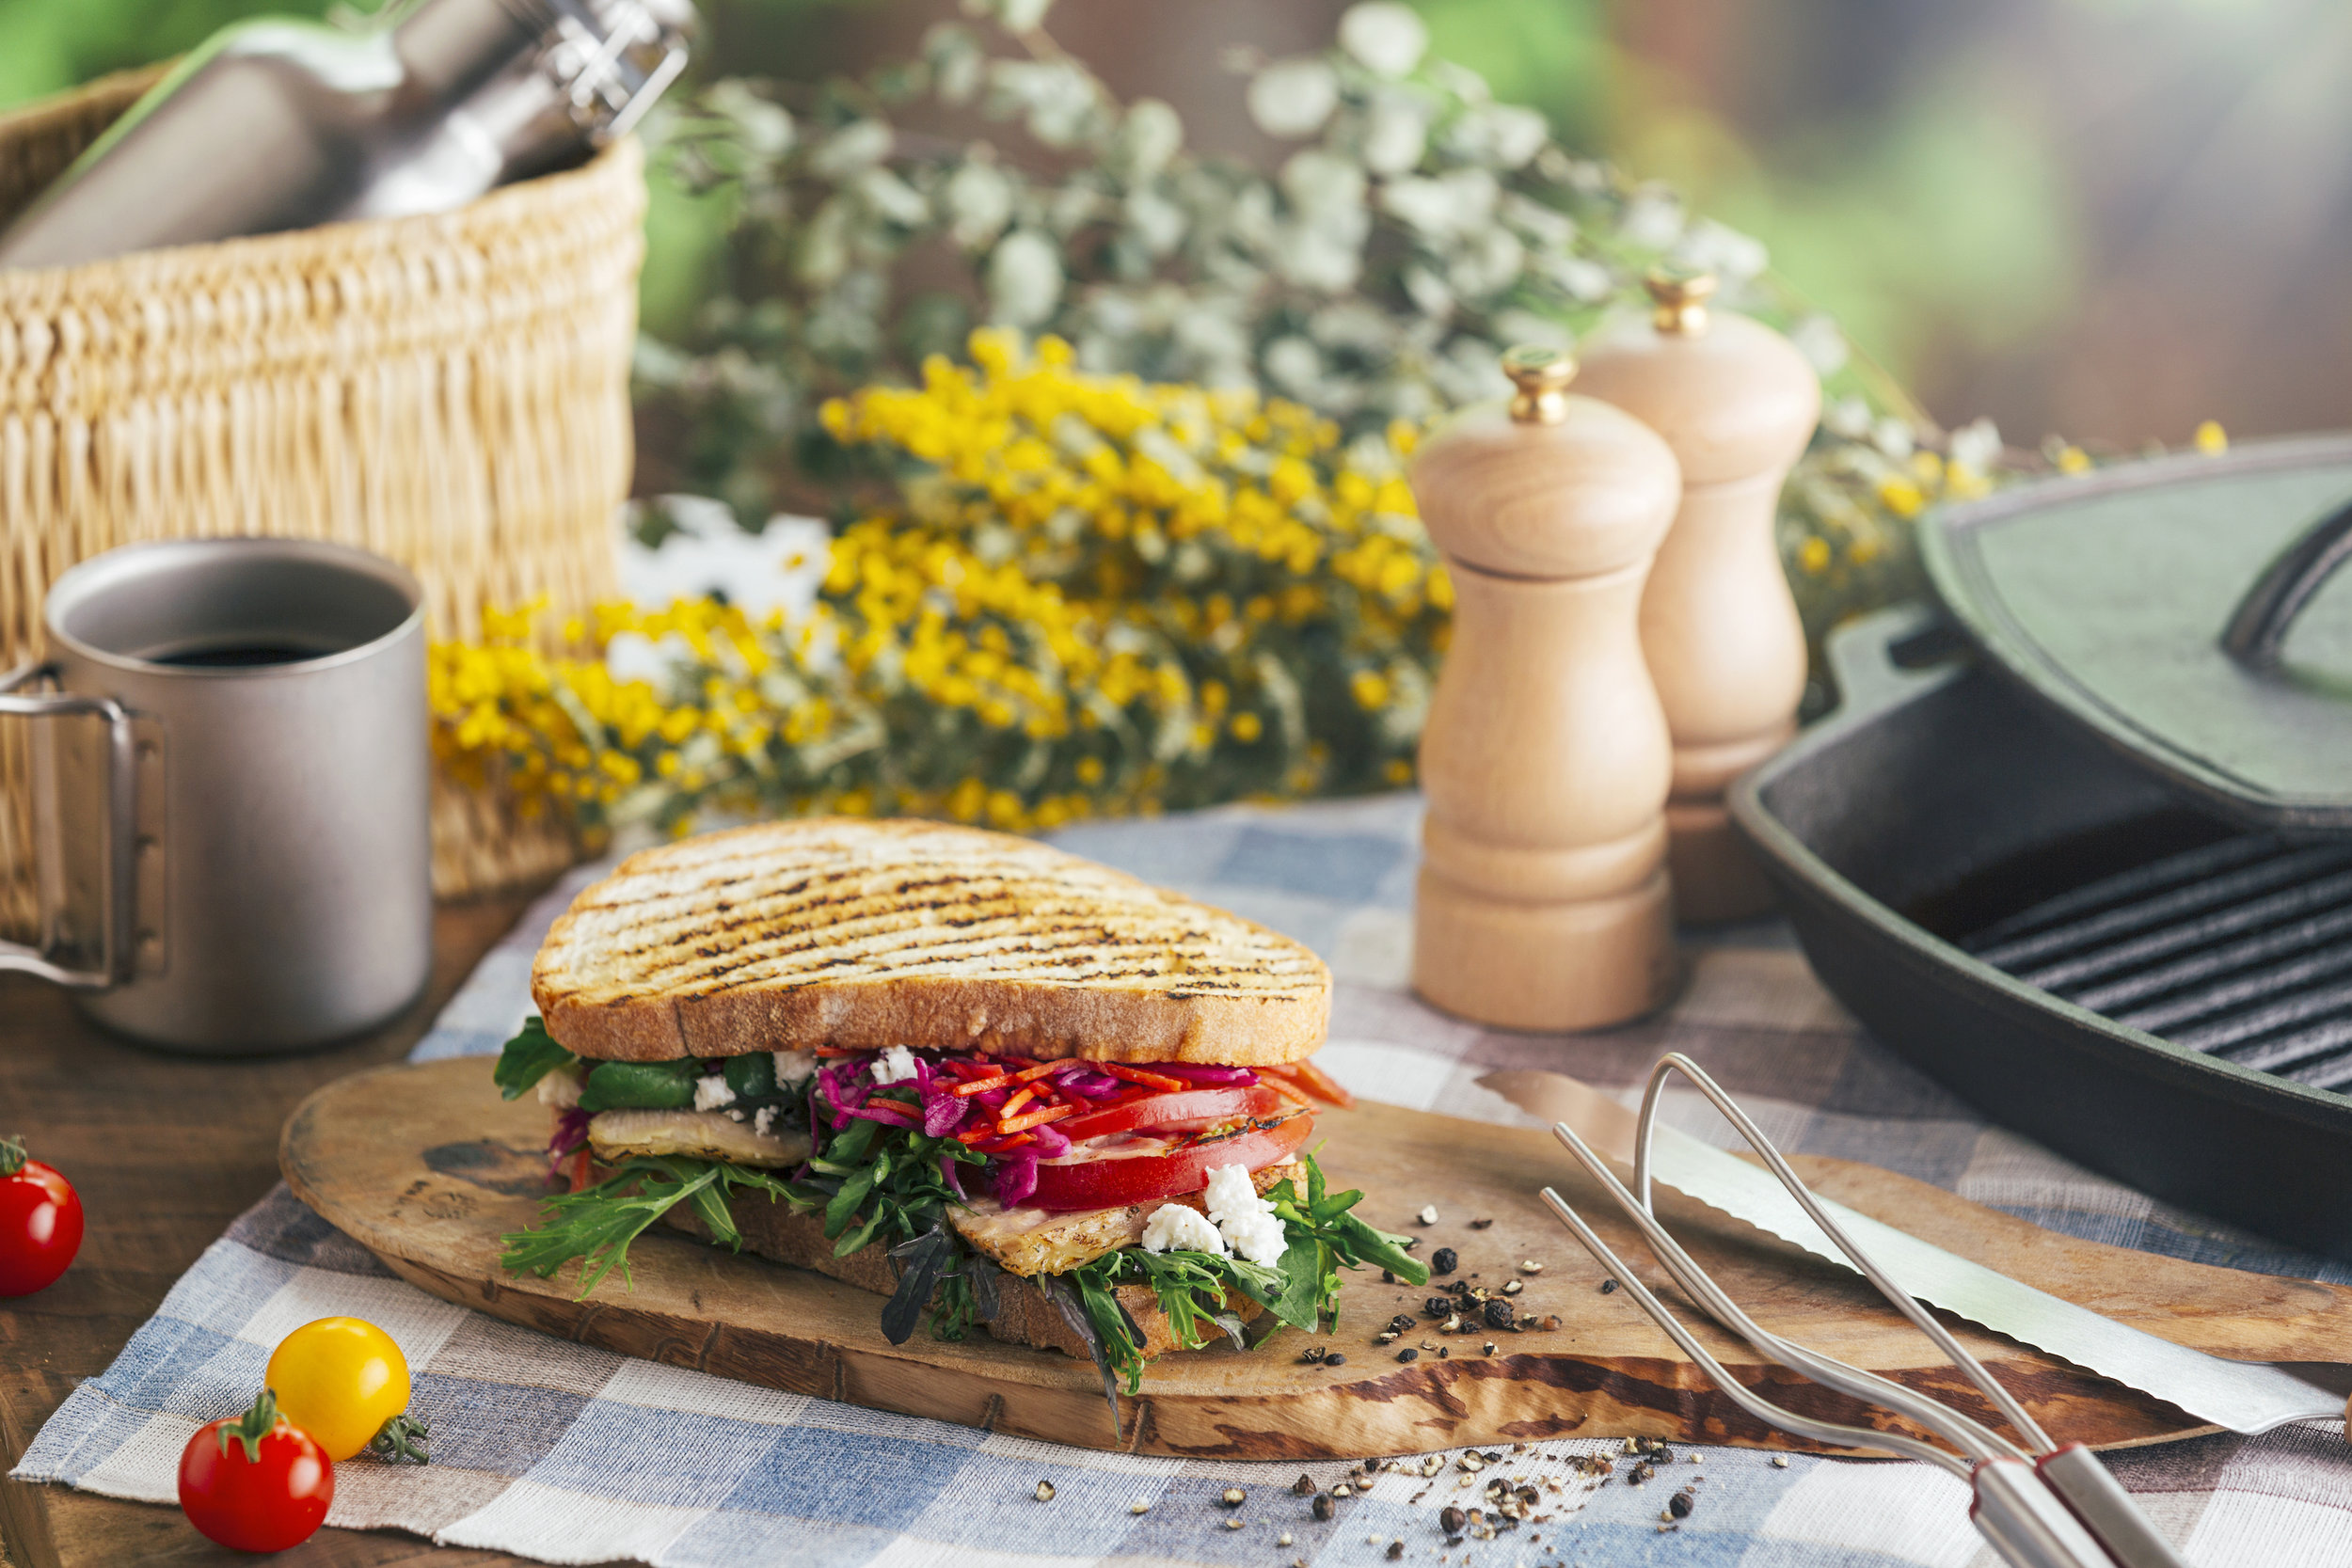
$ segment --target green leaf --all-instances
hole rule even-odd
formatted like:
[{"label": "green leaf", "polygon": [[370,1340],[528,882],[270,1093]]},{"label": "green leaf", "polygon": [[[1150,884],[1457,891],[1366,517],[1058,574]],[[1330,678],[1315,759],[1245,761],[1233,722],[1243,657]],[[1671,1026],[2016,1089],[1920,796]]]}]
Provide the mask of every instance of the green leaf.
[{"label": "green leaf", "polygon": [[875,1183],[875,1174],[870,1166],[855,1170],[849,1175],[825,1208],[824,1234],[829,1238],[840,1237]]},{"label": "green leaf", "polygon": [[591,1112],[620,1108],[685,1109],[693,1105],[699,1064],[690,1060],[656,1063],[600,1062],[590,1071],[580,1101],[580,1109]]},{"label": "green leaf", "polygon": [[765,1171],[684,1157],[636,1156],[625,1161],[611,1179],[580,1192],[550,1196],[542,1203],[540,1225],[502,1236],[501,1267],[548,1278],[575,1258],[583,1261],[579,1297],[585,1298],[615,1266],[630,1283],[627,1259],[629,1243],[680,1202],[690,1200],[719,1240],[739,1243],[739,1235],[722,1195],[740,1189],[761,1192],[772,1198],[793,1198],[789,1185]]},{"label": "green leaf", "polygon": [[527,1020],[519,1032],[505,1043],[492,1076],[504,1100],[514,1101],[532,1087],[550,1071],[574,1062],[577,1057],[547,1033],[542,1019],[537,1014]]},{"label": "green leaf", "polygon": [[1427,1267],[1403,1248],[1404,1238],[1378,1230],[1352,1213],[1343,1213],[1331,1222],[1325,1233],[1336,1239],[1349,1261],[1379,1267],[1394,1273],[1401,1281],[1417,1286],[1424,1284],[1429,1276]]},{"label": "green leaf", "polygon": [[1336,1295],[1338,1283],[1331,1253],[1311,1236],[1294,1233],[1279,1265],[1280,1285],[1278,1295],[1263,1304],[1285,1323],[1310,1333],[1317,1331],[1327,1295]]},{"label": "green leaf", "polygon": [[582,1261],[580,1299],[587,1296],[612,1269],[620,1266],[626,1284],[631,1281],[626,1259],[628,1244],[679,1202],[718,1181],[721,1166],[708,1162],[634,1156],[610,1180],[577,1193],[548,1197],[542,1206],[540,1226],[502,1236],[501,1266],[513,1273],[527,1271],[547,1278],[574,1258]]}]

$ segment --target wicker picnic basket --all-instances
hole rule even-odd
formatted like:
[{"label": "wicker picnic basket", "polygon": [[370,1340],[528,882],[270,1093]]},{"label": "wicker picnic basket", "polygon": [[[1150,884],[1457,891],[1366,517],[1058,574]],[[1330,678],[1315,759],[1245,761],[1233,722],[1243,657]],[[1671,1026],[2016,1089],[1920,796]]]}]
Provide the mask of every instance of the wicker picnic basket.
[{"label": "wicker picnic basket", "polygon": [[[543,594],[560,615],[577,612],[614,589],[613,514],[627,495],[632,458],[628,384],[644,196],[640,150],[624,140],[578,169],[505,187],[452,214],[350,224],[0,277],[0,670],[40,655],[42,596],[57,576],[80,560],[132,540],[229,534],[294,535],[346,542],[402,561],[424,582],[436,637],[476,636],[483,608],[516,608]],[[443,783],[436,785],[435,886],[448,896],[540,876],[573,857],[574,844],[555,824],[516,820],[497,798]],[[157,77],[127,72],[0,118],[0,222],[31,198]],[[0,723],[0,927],[24,931],[32,914],[26,725]]]}]

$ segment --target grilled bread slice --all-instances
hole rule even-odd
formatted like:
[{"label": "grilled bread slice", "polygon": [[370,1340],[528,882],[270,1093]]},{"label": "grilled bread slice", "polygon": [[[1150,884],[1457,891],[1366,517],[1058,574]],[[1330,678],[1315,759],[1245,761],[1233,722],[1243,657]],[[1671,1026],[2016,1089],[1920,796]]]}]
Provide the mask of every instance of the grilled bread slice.
[{"label": "grilled bread slice", "polygon": [[636,1062],[822,1046],[1003,1051],[1029,1057],[1276,1066],[1308,1056],[1323,1040],[1328,1016],[1329,973],[1310,949],[1265,928],[1051,847],[1006,834],[922,821],[821,818],[730,830],[638,853],[579,895],[538,951],[532,990],[550,1035],[579,1056]]}]

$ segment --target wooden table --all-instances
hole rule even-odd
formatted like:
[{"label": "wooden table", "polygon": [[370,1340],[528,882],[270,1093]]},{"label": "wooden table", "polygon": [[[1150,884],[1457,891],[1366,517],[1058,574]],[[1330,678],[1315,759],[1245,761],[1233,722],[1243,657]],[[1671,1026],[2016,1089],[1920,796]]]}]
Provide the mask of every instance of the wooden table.
[{"label": "wooden table", "polygon": [[[61,990],[17,975],[0,976],[0,1132],[26,1133],[35,1154],[66,1172],[83,1197],[88,1228],[77,1259],[60,1282],[30,1297],[0,1302],[0,1472],[14,1465],[38,1430],[79,1381],[102,1373],[195,1259],[277,1180],[278,1128],[294,1106],[318,1085],[362,1069],[402,1058],[485,950],[511,927],[526,900],[520,895],[443,907],[437,916],[435,970],[427,996],[393,1024],[363,1040],[307,1057],[208,1061],[162,1055],[123,1043],[85,1022]],[[213,1546],[171,1509],[0,1480],[0,1559],[17,1568],[117,1568],[123,1564],[249,1563],[256,1560]],[[302,1546],[270,1560],[288,1568],[344,1568],[430,1561],[437,1568],[521,1562],[501,1554],[439,1549],[405,1534],[325,1529]]]}]

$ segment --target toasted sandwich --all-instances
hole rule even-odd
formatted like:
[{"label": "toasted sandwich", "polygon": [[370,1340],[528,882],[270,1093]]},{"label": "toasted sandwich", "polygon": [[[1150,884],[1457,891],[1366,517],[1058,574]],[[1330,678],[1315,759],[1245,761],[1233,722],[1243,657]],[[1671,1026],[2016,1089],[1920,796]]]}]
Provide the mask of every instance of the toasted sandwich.
[{"label": "toasted sandwich", "polygon": [[978,1324],[995,1337],[1092,1357],[1108,1391],[1137,1388],[1148,1359],[1223,1334],[1253,1345],[1286,1325],[1316,1333],[1334,1318],[1342,1271],[1370,1265],[1423,1283],[1408,1240],[1378,1231],[1352,1212],[1360,1193],[1327,1193],[1310,1146],[1318,1104],[1347,1104],[1347,1094],[1310,1061],[1327,1026],[1329,972],[1309,949],[1263,927],[1038,842],[932,822],[816,819],[727,831],[639,853],[580,895],[539,949],[532,977],[538,1013],[504,1049],[495,1078],[508,1099],[534,1092],[552,1111],[551,1170],[572,1190],[548,1199],[539,1226],[506,1237],[505,1266],[548,1276],[578,1259],[583,1296],[626,1259],[629,1243],[656,1221],[876,1291],[886,1334],[903,1343],[928,1311],[933,1335],[959,1338]]}]

